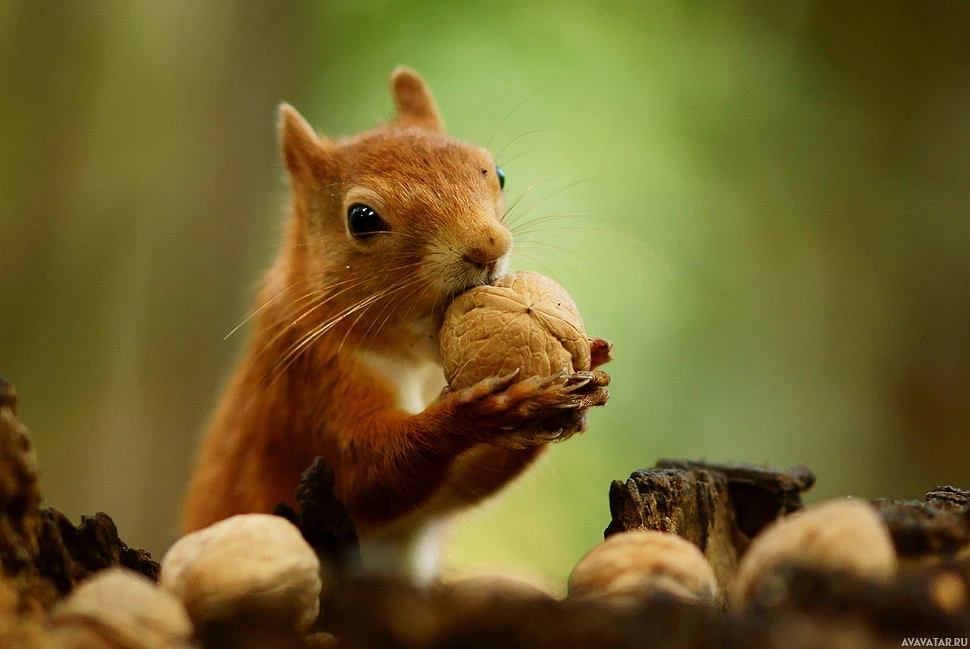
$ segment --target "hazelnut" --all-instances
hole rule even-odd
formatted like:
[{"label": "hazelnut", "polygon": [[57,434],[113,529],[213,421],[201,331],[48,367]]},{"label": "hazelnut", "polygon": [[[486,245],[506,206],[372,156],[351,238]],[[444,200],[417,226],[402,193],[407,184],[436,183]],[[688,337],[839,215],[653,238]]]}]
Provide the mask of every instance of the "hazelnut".
[{"label": "hazelnut", "polygon": [[439,335],[444,376],[452,388],[462,389],[489,377],[506,375],[519,369],[522,376],[551,376],[561,372],[570,373],[588,370],[590,366],[590,347],[579,310],[567,292],[553,280],[534,272],[522,271],[503,275],[491,285],[475,287],[458,296],[447,309]]},{"label": "hazelnut", "polygon": [[190,619],[180,602],[169,594],[159,589],[148,579],[132,571],[122,568],[109,568],[98,572],[83,582],[51,612],[54,636],[73,646],[139,649],[187,649],[194,646],[193,629]]},{"label": "hazelnut", "polygon": [[717,596],[717,584],[712,568],[702,553],[693,543],[671,533],[647,530],[634,530],[613,535],[587,553],[573,570],[568,583],[569,597],[604,599],[617,604],[634,604],[643,599],[660,594],[690,602],[713,603]]},{"label": "hazelnut", "polygon": [[877,582],[888,582],[895,576],[897,565],[897,557],[889,531],[880,515],[868,503],[847,499],[833,499],[813,506],[779,519],[767,527],[754,539],[741,559],[731,590],[730,598],[732,606],[741,607],[752,599],[759,583],[781,565],[796,565],[849,573],[855,576]]},{"label": "hazelnut", "polygon": [[206,636],[205,627],[225,628],[227,620],[237,620],[243,624],[292,629],[297,632],[305,632],[315,620],[319,611],[319,597],[322,586],[318,557],[293,524],[281,517],[263,514],[244,514],[231,517],[183,537],[170,548],[161,562],[160,586],[182,600],[201,637]]}]

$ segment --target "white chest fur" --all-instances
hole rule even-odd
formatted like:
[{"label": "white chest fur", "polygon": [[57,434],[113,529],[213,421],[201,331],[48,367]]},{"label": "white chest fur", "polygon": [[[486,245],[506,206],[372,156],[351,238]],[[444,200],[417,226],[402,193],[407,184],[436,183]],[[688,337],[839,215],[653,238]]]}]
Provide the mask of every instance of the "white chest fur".
[{"label": "white chest fur", "polygon": [[[427,583],[436,575],[438,535],[435,523],[436,517],[432,511],[418,510],[405,520],[378,534],[361,538],[361,551],[365,569],[388,573],[406,574],[419,583]],[[399,356],[395,356],[360,351],[360,359],[395,389],[397,407],[411,414],[420,413],[441,391],[445,382],[440,363],[430,359],[415,359]]]},{"label": "white chest fur", "polygon": [[431,360],[415,359],[394,355],[388,355],[365,351],[360,353],[362,360],[385,380],[394,387],[397,407],[411,414],[420,413],[439,394],[445,383],[440,364]]}]

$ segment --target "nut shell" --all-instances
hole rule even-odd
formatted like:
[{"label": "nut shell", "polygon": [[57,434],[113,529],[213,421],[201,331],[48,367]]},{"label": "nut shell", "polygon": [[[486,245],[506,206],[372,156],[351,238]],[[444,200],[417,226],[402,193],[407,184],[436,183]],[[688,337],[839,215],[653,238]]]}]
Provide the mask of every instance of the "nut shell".
[{"label": "nut shell", "polygon": [[671,533],[648,530],[634,530],[613,535],[586,554],[576,566],[569,578],[569,597],[574,598],[596,598],[619,604],[632,603],[660,594],[690,602],[713,603],[717,597],[717,583],[712,568],[702,553],[693,543]]},{"label": "nut shell", "polygon": [[554,375],[561,372],[570,373],[588,370],[590,366],[590,349],[582,318],[576,305],[565,289],[549,278],[534,272],[520,271],[502,276],[492,284],[473,288],[458,296],[447,309],[440,333],[441,356],[446,380],[453,389],[463,389],[489,377],[506,375],[519,369],[522,377]]},{"label": "nut shell", "polygon": [[245,514],[234,516],[183,537],[172,546],[162,559],[159,586],[180,598],[196,626],[236,618],[243,618],[254,623],[269,622],[305,631],[317,617],[322,586],[319,560],[296,526],[281,517],[263,514]]},{"label": "nut shell", "polygon": [[742,607],[755,597],[759,583],[781,565],[797,565],[850,573],[858,577],[881,583],[889,582],[896,574],[897,560],[895,548],[887,526],[876,510],[867,503],[848,499],[832,499],[779,519],[762,531],[753,541],[741,559],[736,576],[731,587],[731,606]]},{"label": "nut shell", "polygon": [[180,602],[170,594],[159,589],[148,579],[132,571],[121,568],[109,568],[98,572],[83,582],[61,603],[52,612],[51,619],[58,636],[70,641],[70,646],[87,646],[124,647],[144,649],[187,649],[194,646],[192,622]]}]

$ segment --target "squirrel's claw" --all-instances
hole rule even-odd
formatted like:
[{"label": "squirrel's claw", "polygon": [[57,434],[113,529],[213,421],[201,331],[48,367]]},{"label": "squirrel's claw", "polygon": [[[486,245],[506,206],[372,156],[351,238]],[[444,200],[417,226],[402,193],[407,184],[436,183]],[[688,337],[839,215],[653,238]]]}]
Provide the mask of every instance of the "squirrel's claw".
[{"label": "squirrel's claw", "polygon": [[594,391],[598,389],[609,385],[611,381],[610,376],[605,372],[598,370],[583,371],[570,375],[567,379],[566,393],[574,393]]},{"label": "squirrel's claw", "polygon": [[[457,396],[458,402],[462,404],[471,404],[506,388],[512,383],[521,370],[517,369],[506,375],[498,377],[490,377],[461,390],[454,391]],[[446,392],[450,390],[447,387]]]},{"label": "squirrel's claw", "polygon": [[464,418],[470,428],[477,431],[483,442],[510,448],[525,448],[564,439],[587,428],[586,409],[607,403],[610,393],[604,388],[611,382],[608,374],[597,369],[570,374],[560,373],[543,377],[530,377],[516,381],[518,371],[499,377],[488,378],[469,387],[451,392],[447,390],[441,396],[451,399],[457,409],[456,415]]}]

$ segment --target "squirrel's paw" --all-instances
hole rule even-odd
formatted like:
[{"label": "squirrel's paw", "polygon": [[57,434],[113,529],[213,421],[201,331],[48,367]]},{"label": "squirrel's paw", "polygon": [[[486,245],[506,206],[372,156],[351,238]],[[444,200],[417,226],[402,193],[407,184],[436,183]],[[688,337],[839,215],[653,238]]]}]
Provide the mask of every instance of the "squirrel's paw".
[{"label": "squirrel's paw", "polygon": [[466,415],[483,434],[483,441],[496,445],[519,448],[560,440],[586,429],[585,409],[605,404],[610,396],[605,388],[610,382],[609,374],[594,370],[569,375],[562,374],[546,377],[533,377],[515,382],[517,373],[486,379],[468,388],[451,393],[450,397],[456,400],[459,416]]},{"label": "squirrel's paw", "polygon": [[588,371],[569,375],[560,374],[547,377],[531,377],[511,384],[503,390],[491,394],[479,401],[477,408],[484,416],[501,414],[511,419],[510,425],[527,421],[540,420],[560,415],[565,410],[575,410],[605,404],[609,397],[608,392],[604,389],[609,383],[609,376],[603,371]]},{"label": "squirrel's paw", "polygon": [[587,410],[583,408],[563,411],[559,414],[542,420],[534,420],[517,427],[506,427],[501,434],[494,437],[488,442],[492,445],[510,449],[522,449],[529,448],[539,445],[562,441],[578,433],[585,432],[588,426]]}]

